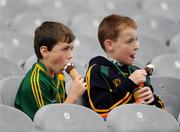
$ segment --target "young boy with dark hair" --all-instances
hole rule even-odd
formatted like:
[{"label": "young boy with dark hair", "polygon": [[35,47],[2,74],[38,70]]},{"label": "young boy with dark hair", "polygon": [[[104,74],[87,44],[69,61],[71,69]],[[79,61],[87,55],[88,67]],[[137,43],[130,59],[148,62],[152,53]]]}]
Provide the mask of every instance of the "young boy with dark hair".
[{"label": "young boy with dark hair", "polygon": [[55,22],[45,22],[35,30],[34,47],[35,53],[38,59],[37,63],[35,63],[30,71],[26,75],[20,85],[15,101],[15,107],[23,111],[32,119],[37,111],[39,109],[45,105],[55,103],[75,103],[78,99],[85,91],[85,86],[83,82],[83,79],[79,74],[72,83],[70,92],[68,96],[66,94],[65,87],[65,83],[63,71],[66,64],[70,63],[72,58],[72,52],[74,45],[75,36],[69,28],[61,23]]},{"label": "young boy with dark hair", "polygon": [[144,69],[140,69],[137,67],[132,65],[135,58],[136,52],[138,50],[137,31],[137,26],[134,20],[128,17],[113,14],[113,15],[108,16],[103,19],[99,26],[98,33],[98,38],[101,45],[106,54],[106,57],[98,56],[91,59],[89,63],[89,67],[87,71],[86,76],[87,90],[83,96],[88,103],[88,107],[97,112],[101,114],[107,113],[117,106],[124,104],[135,103],[136,101],[134,96],[134,92],[140,83],[144,83],[146,85],[137,91],[139,95],[137,100],[141,100],[143,104],[155,105],[160,108],[164,109],[164,106],[162,102],[159,97],[153,94],[153,89],[150,83],[150,79],[147,75],[147,73]]}]

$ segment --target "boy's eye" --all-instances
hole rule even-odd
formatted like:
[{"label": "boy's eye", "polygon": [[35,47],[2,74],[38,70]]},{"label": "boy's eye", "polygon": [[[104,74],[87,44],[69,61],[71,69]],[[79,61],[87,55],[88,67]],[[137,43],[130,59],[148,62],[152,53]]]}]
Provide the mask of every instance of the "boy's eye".
[{"label": "boy's eye", "polygon": [[125,42],[127,43],[128,43],[128,44],[133,42],[138,40],[136,39],[138,38],[133,38],[129,39]]},{"label": "boy's eye", "polygon": [[134,41],[134,39],[130,39],[126,41],[126,43],[130,43]]},{"label": "boy's eye", "polygon": [[66,46],[68,47],[64,47],[62,50],[66,51],[67,50],[73,50],[74,47],[72,46]]},{"label": "boy's eye", "polygon": [[63,50],[68,50],[69,48],[70,47],[67,47],[63,48]]}]

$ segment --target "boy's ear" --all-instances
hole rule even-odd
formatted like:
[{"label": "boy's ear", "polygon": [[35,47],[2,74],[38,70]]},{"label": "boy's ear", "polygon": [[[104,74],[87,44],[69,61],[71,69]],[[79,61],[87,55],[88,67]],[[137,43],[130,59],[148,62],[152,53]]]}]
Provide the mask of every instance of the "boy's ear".
[{"label": "boy's ear", "polygon": [[41,46],[40,48],[40,52],[43,58],[47,58],[49,56],[49,52],[47,47],[45,46]]},{"label": "boy's ear", "polygon": [[104,46],[107,52],[108,51],[113,51],[112,40],[108,39],[107,38],[104,42]]}]

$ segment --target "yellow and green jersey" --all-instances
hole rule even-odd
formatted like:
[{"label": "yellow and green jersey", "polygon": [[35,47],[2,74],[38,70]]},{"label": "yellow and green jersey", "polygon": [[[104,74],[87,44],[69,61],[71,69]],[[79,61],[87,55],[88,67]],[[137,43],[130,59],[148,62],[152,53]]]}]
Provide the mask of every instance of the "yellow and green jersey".
[{"label": "yellow and green jersey", "polygon": [[46,68],[40,61],[36,61],[38,62],[34,64],[32,68],[26,75],[21,83],[14,102],[15,107],[26,113],[31,119],[33,119],[35,114],[38,110],[39,109],[45,105],[49,104],[58,103],[63,103],[66,97],[65,84],[64,75],[62,74],[55,75],[53,78],[48,75],[47,72]]}]

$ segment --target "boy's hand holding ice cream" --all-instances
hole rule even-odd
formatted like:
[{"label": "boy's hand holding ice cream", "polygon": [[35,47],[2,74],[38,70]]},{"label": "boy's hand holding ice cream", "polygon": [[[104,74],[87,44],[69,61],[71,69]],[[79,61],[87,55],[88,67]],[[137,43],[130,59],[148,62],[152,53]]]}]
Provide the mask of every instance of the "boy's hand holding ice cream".
[{"label": "boy's hand holding ice cream", "polygon": [[85,92],[86,88],[86,83],[85,83],[83,78],[79,75],[75,67],[75,64],[71,63],[68,63],[64,68],[65,71],[70,75],[73,80],[72,84],[71,85],[70,92],[69,94],[72,99],[73,97],[73,100],[77,100],[80,96],[83,96],[81,95]]},{"label": "boy's hand holding ice cream", "polygon": [[[136,102],[136,103],[140,103],[149,104],[152,102],[153,102],[154,98],[152,92],[150,88],[146,86],[144,86],[144,82],[146,81],[146,76],[151,76],[154,70],[154,65],[150,64],[148,65],[143,69],[145,70],[136,70],[138,71],[133,73],[135,74],[132,76],[138,77],[136,76],[140,77],[135,81],[137,81],[138,79],[139,83],[135,83],[139,86],[135,89],[134,93],[134,95]],[[140,81],[141,78],[141,83]]]}]

